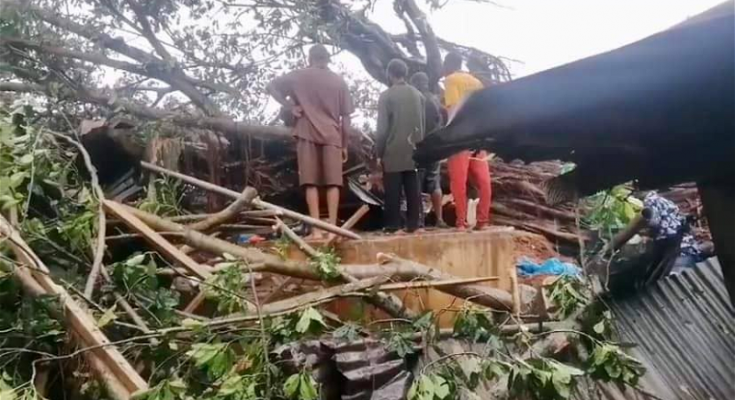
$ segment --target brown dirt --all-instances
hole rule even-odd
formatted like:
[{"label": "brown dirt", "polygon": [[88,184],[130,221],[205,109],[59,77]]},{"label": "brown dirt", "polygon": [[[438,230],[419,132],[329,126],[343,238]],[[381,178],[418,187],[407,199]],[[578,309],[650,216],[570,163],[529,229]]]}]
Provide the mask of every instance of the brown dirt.
[{"label": "brown dirt", "polygon": [[542,262],[547,259],[560,256],[556,250],[553,243],[549,241],[546,237],[532,233],[520,231],[516,231],[514,238],[514,243],[515,247],[514,251],[516,260],[524,256],[536,262]]}]

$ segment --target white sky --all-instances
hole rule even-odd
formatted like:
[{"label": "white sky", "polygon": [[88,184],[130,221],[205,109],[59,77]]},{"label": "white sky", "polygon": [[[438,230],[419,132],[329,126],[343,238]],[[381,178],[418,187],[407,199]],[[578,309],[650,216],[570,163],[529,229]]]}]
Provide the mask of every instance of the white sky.
[{"label": "white sky", "polygon": [[[722,0],[495,0],[501,7],[462,0],[451,0],[444,8],[429,14],[429,20],[438,36],[451,41],[475,47],[492,54],[517,59],[524,64],[514,64],[512,71],[515,77],[523,76],[622,46],[663,30],[724,1]],[[391,31],[400,32],[404,30],[402,23],[394,16],[390,1],[379,1],[372,18]],[[426,2],[419,0],[423,7]]]}]

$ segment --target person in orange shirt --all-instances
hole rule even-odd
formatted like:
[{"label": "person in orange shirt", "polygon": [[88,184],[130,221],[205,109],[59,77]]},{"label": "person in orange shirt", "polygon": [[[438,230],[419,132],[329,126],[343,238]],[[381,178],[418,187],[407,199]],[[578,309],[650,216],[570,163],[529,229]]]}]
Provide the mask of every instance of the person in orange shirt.
[{"label": "person in orange shirt", "polygon": [[[467,187],[468,177],[471,184],[477,189],[479,196],[479,202],[477,212],[477,223],[474,229],[483,229],[489,224],[491,201],[491,181],[487,159],[487,153],[483,151],[474,151],[466,150],[449,157],[447,163],[450,182],[450,189],[454,199],[456,210],[456,227],[463,230],[467,228]],[[451,119],[454,112],[463,99],[473,92],[482,88],[482,83],[476,78],[470,74],[461,70],[462,64],[462,57],[456,53],[450,53],[445,57],[443,67],[444,71],[444,104]]]}]

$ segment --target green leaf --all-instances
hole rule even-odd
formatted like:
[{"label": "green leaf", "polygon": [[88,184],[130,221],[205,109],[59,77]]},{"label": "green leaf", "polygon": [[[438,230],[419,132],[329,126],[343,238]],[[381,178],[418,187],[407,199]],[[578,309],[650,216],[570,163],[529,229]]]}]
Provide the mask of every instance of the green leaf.
[{"label": "green leaf", "polygon": [[553,382],[553,386],[557,393],[557,394],[560,398],[567,399],[570,397],[570,387],[569,382],[563,382],[556,379],[554,379]]},{"label": "green leaf", "polygon": [[181,321],[181,325],[186,328],[193,329],[195,329],[203,326],[202,322],[198,320],[190,318],[185,318],[185,319]]},{"label": "green leaf", "polygon": [[450,393],[449,386],[446,380],[440,376],[434,376],[434,389],[435,387],[434,396],[440,399],[444,399],[448,397]]},{"label": "green leaf", "polygon": [[310,307],[303,311],[299,320],[296,326],[296,331],[300,333],[304,333],[308,332],[313,323],[319,324],[322,326],[327,326],[322,317],[318,311],[311,307]]},{"label": "green leaf", "polygon": [[417,400],[417,386],[418,386],[416,381],[414,381],[409,389],[408,393],[407,394],[407,400]]},{"label": "green leaf", "polygon": [[310,374],[302,373],[299,386],[300,400],[318,400],[317,384]]},{"label": "green leaf", "polygon": [[606,345],[601,345],[594,348],[592,359],[593,357],[593,365],[598,366],[604,364],[609,355],[611,351],[610,347]]},{"label": "green leaf", "polygon": [[206,369],[208,375],[211,379],[216,380],[223,376],[232,369],[235,359],[235,355],[233,351],[227,344],[221,343],[195,343],[187,354],[190,357],[195,361],[195,365],[200,368]]},{"label": "green leaf", "polygon": [[293,399],[296,397],[300,384],[300,374],[292,374],[285,382],[283,387],[284,393],[288,398]]},{"label": "green leaf", "polygon": [[578,368],[562,363],[552,360],[551,363],[555,367],[556,371],[562,372],[569,376],[579,376],[584,375],[584,371]]},{"label": "green leaf", "polygon": [[10,188],[15,189],[20,185],[24,182],[23,181],[30,175],[28,173],[24,171],[20,171],[15,173],[10,176],[9,183]]},{"label": "green leaf", "polygon": [[26,154],[17,160],[18,164],[22,166],[27,166],[34,162],[34,155],[32,154]]},{"label": "green leaf", "polygon": [[433,312],[429,311],[413,322],[413,327],[417,330],[421,331],[425,331],[432,327],[434,320],[434,316]]},{"label": "green leaf", "polygon": [[112,308],[107,309],[103,315],[98,319],[97,324],[99,328],[103,328],[109,324],[111,322],[117,318],[116,314],[115,313],[116,308],[116,304],[111,307]]},{"label": "green leaf", "polygon": [[605,370],[610,378],[615,379],[619,378],[621,375],[622,371],[619,364],[617,363],[607,363],[609,364],[605,364]]},{"label": "green leaf", "polygon": [[434,384],[433,380],[427,375],[422,375],[419,381],[419,390],[422,399],[432,399],[434,395],[435,391]]},{"label": "green leaf", "polygon": [[129,267],[133,267],[141,264],[145,259],[145,254],[140,254],[129,258],[125,261],[125,265]]},{"label": "green leaf", "polygon": [[333,338],[348,341],[356,341],[359,337],[360,327],[353,323],[346,323],[337,329],[333,333]]}]

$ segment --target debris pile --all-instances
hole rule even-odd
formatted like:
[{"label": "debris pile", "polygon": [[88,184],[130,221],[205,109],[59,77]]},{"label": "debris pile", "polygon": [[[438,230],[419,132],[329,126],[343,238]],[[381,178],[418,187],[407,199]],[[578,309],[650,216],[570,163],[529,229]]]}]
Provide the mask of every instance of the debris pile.
[{"label": "debris pile", "polygon": [[[238,192],[221,185],[229,164],[224,157],[211,171],[216,180],[189,175],[186,160],[178,173],[175,161],[196,144],[143,146],[145,161],[135,165],[143,180],[121,168],[113,175],[99,162],[101,155],[74,132],[58,133],[31,122],[28,115],[3,112],[0,121],[0,199],[3,211],[0,222],[4,254],[0,284],[1,398],[193,399],[433,399],[464,398],[480,386],[492,389],[495,396],[567,399],[582,375],[635,388],[643,368],[611,341],[610,316],[595,305],[584,283],[575,277],[560,278],[528,297],[512,272],[510,291],[483,283],[494,277],[459,278],[436,268],[390,254],[375,254],[371,264],[345,265],[331,247],[303,241],[297,228],[306,224],[334,234],[330,242],[361,238],[350,228],[357,218],[348,218],[342,228],[312,219],[275,200],[286,191],[272,182],[259,187],[272,191],[267,198],[251,185]],[[573,210],[544,207],[538,184],[555,169],[554,163],[525,166],[495,162],[496,225],[502,223],[570,242],[576,241]],[[398,294],[432,289],[463,300],[449,329],[438,322],[444,309],[420,313],[405,304]],[[324,305],[348,297],[381,309],[389,318],[377,321],[353,320],[329,312]],[[549,242],[534,235],[539,259],[555,255]],[[207,202],[184,204],[185,193],[206,191]],[[248,164],[247,184],[263,173],[261,161]],[[446,353],[448,336],[464,349]],[[302,290],[286,291],[282,288],[295,283]],[[299,258],[288,256],[295,248],[304,254]]]}]

